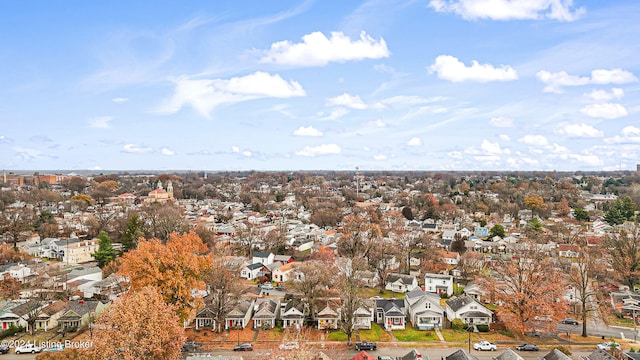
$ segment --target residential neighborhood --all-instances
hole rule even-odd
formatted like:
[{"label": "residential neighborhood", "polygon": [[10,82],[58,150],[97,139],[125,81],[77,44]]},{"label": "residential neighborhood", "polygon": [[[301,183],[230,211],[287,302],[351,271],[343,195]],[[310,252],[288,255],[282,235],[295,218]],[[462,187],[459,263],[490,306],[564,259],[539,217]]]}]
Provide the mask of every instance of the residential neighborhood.
[{"label": "residential neighborhood", "polygon": [[254,332],[257,349],[263,333],[271,339],[293,336],[339,343],[348,348],[362,339],[383,342],[387,335],[398,341],[437,343],[470,332],[476,337],[498,335],[515,342],[540,332],[560,341],[572,339],[559,330],[561,319],[578,318],[577,336],[588,338],[595,325],[635,328],[640,305],[640,267],[631,261],[640,254],[638,216],[640,175],[632,172],[606,174],[542,173],[370,173],[285,173],[48,175],[4,173],[0,190],[1,229],[0,262],[0,327],[8,337],[60,339],[90,335],[99,337],[105,323],[126,299],[146,286],[155,288],[169,307],[181,335],[214,350],[236,335]]}]

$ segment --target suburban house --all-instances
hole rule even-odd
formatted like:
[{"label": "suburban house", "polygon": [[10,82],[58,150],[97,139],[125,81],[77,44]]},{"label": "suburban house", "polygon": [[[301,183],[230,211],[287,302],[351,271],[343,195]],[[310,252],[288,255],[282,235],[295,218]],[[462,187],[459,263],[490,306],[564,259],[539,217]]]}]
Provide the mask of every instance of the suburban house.
[{"label": "suburban house", "polygon": [[255,264],[260,263],[264,265],[268,265],[274,262],[275,256],[273,253],[267,252],[254,252],[253,255],[252,259],[252,263]]},{"label": "suburban house", "polygon": [[280,314],[280,300],[276,298],[272,299],[268,298],[269,299],[258,299],[254,307],[253,326],[254,329],[270,329],[276,327],[276,320]]},{"label": "suburban house", "polygon": [[92,256],[98,249],[99,241],[98,239],[86,240],[75,238],[68,239],[60,240],[49,243],[52,255],[55,250],[56,257],[64,263],[73,265],[82,263],[91,262],[95,260]]},{"label": "suburban house", "polygon": [[74,331],[89,326],[90,323],[94,322],[101,313],[108,305],[99,301],[91,300],[75,300],[68,302],[66,307],[62,310],[62,314],[58,319],[58,325],[62,332]]},{"label": "suburban house", "polygon": [[397,299],[376,299],[376,322],[382,325],[385,330],[404,330],[406,321],[404,301]]},{"label": "suburban house", "polygon": [[35,325],[36,330],[40,330],[47,331],[54,328],[58,326],[58,319],[62,314],[63,310],[67,307],[67,300],[59,300],[61,301],[56,301],[48,305],[41,309],[38,315]]},{"label": "suburban house", "polygon": [[580,256],[580,250],[578,246],[577,245],[565,244],[559,244],[557,249],[559,258],[560,257],[572,258],[576,258]]},{"label": "suburban house", "polygon": [[360,279],[364,286],[371,288],[374,288],[380,285],[380,277],[378,274],[378,272],[366,270],[360,270],[356,272],[359,279]]},{"label": "suburban house", "polygon": [[249,300],[240,300],[236,306],[226,315],[225,320],[225,329],[231,329],[244,328],[248,325],[250,320],[253,313],[253,307],[255,303],[255,300],[247,301]]},{"label": "suburban house", "polygon": [[207,329],[216,330],[217,326],[215,312],[209,307],[205,307],[197,312],[194,320],[195,324],[195,329],[198,330]]},{"label": "suburban house", "polygon": [[295,273],[294,266],[294,262],[290,263],[288,263],[276,269],[272,272],[272,280],[280,283],[285,282],[291,279],[293,279]]},{"label": "suburban house", "polygon": [[316,318],[318,321],[318,330],[337,330],[338,328],[340,317],[340,309],[339,305],[336,301],[328,300],[321,306],[321,310],[317,312]]},{"label": "suburban house", "polygon": [[41,302],[33,300],[21,303],[14,303],[8,311],[0,313],[0,321],[2,324],[2,329],[7,329],[12,325],[18,327],[23,327],[28,331],[28,318],[37,314],[43,306]]},{"label": "suburban house", "polygon": [[446,251],[442,253],[442,261],[449,265],[458,265],[458,264],[460,260],[460,254],[457,252]]},{"label": "suburban house", "polygon": [[415,276],[411,275],[392,273],[387,276],[387,281],[385,287],[385,289],[400,293],[407,292],[412,290],[418,287],[418,282]]},{"label": "suburban house", "polygon": [[375,301],[368,299],[363,299],[360,306],[354,312],[354,328],[356,329],[371,330],[371,324],[375,319]]},{"label": "suburban house", "polygon": [[486,296],[486,291],[483,290],[478,283],[470,282],[464,288],[464,294],[473,298],[479,302],[483,302],[488,303],[488,301],[484,301]]},{"label": "suburban house", "polygon": [[295,327],[299,328],[303,326],[305,317],[304,312],[304,303],[299,299],[295,298],[285,299],[286,303],[283,303],[284,307],[281,311],[281,317],[283,324],[283,328]]},{"label": "suburban house", "polygon": [[454,281],[452,275],[444,274],[430,273],[426,273],[425,276],[424,288],[426,292],[438,294],[444,294],[447,296],[453,295],[453,289]]},{"label": "suburban house", "polygon": [[260,273],[266,272],[270,272],[270,271],[266,266],[261,263],[252,263],[242,268],[240,273],[240,277],[245,279],[252,280],[258,278]]},{"label": "suburban house", "polygon": [[417,288],[405,294],[404,303],[409,320],[414,327],[423,330],[431,330],[435,328],[442,328],[444,320],[445,311],[440,304],[440,296],[423,290],[419,288]]},{"label": "suburban house", "polygon": [[487,325],[491,324],[493,316],[493,312],[476,300],[469,296],[464,295],[459,297],[453,297],[445,301],[447,318],[451,321],[457,318],[462,320],[466,325]]}]

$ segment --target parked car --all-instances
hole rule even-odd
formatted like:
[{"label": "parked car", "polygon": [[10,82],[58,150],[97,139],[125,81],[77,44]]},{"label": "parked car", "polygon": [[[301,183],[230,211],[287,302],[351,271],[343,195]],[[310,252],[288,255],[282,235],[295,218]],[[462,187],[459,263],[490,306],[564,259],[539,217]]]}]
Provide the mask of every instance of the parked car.
[{"label": "parked car", "polygon": [[42,348],[42,352],[54,352],[63,351],[65,350],[65,346],[61,343],[56,343],[52,344],[49,344],[51,345],[47,347],[43,349]]},{"label": "parked car", "polygon": [[291,342],[285,342],[280,344],[279,347],[282,350],[288,350],[299,349],[299,343],[294,341],[289,341]]},{"label": "parked car", "polygon": [[379,356],[378,355],[377,360],[395,360],[390,356]]},{"label": "parked car", "polygon": [[356,342],[355,348],[357,351],[364,350],[376,350],[377,348],[377,346],[375,342],[358,342],[357,344]]},{"label": "parked car", "polygon": [[533,344],[521,344],[523,345],[516,346],[516,350],[521,351],[539,351],[539,347]]},{"label": "parked car", "polygon": [[251,343],[245,343],[235,346],[233,349],[233,351],[252,351],[253,349],[253,347]]},{"label": "parked car", "polygon": [[621,350],[621,348],[620,344],[613,341],[609,342],[606,342],[599,344],[596,345],[597,349],[604,350],[613,350],[611,349]]},{"label": "parked car", "polygon": [[539,316],[535,316],[534,319],[535,321],[542,322],[550,322],[552,321],[552,317],[549,315],[541,315]]},{"label": "parked car", "polygon": [[32,353],[39,353],[43,350],[40,346],[36,346],[35,344],[28,343],[23,345],[16,347],[15,352],[17,354]]},{"label": "parked car", "polygon": [[485,351],[496,351],[497,349],[497,345],[488,341],[481,341],[477,343],[474,343],[474,347],[473,345],[474,350]]},{"label": "parked car", "polygon": [[566,318],[561,321],[562,324],[577,325],[579,325],[579,323],[576,319],[572,318]]},{"label": "parked car", "polygon": [[189,341],[184,344],[183,345],[181,349],[182,352],[192,352],[200,350],[201,346],[200,344],[193,341]]},{"label": "parked car", "polygon": [[9,351],[10,350],[8,345],[6,345],[2,344],[1,346],[0,344],[0,354],[7,354]]},{"label": "parked car", "polygon": [[264,290],[273,290],[274,288],[272,284],[273,283],[266,282],[268,283],[264,283],[261,285],[261,289]]}]

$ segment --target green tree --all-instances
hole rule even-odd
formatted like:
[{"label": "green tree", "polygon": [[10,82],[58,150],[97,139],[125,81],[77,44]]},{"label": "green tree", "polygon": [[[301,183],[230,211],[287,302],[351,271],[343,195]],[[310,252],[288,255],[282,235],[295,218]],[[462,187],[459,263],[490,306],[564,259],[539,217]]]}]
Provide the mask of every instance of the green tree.
[{"label": "green tree", "polygon": [[106,232],[102,231],[98,234],[99,246],[97,251],[92,255],[98,263],[98,265],[101,269],[103,267],[115,259],[116,255],[115,250],[113,249],[111,240]]},{"label": "green tree", "polygon": [[143,224],[141,220],[138,215],[131,215],[128,219],[125,230],[121,236],[121,242],[123,246],[123,251],[127,252],[128,251],[137,248],[138,244],[138,240],[144,236]]},{"label": "green tree", "polygon": [[579,208],[574,208],[574,216],[576,220],[581,221],[588,221],[590,220],[590,216],[588,212],[582,208],[581,207]]},{"label": "green tree", "polygon": [[635,218],[635,214],[636,206],[632,199],[628,196],[623,199],[618,198],[608,209],[604,216],[605,221],[610,225],[618,225],[623,223],[626,221],[630,221]]},{"label": "green tree", "polygon": [[504,228],[501,224],[495,224],[489,231],[489,237],[492,238],[496,236],[499,236],[500,238],[504,238],[506,234],[506,232]]}]

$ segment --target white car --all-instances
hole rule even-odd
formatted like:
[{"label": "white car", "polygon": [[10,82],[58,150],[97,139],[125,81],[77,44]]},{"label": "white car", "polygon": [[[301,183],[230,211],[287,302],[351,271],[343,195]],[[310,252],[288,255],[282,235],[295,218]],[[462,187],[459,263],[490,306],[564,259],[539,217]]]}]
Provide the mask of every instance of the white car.
[{"label": "white car", "polygon": [[611,350],[615,348],[617,350],[621,350],[621,348],[620,344],[612,341],[613,342],[606,342],[599,344],[596,345],[597,349],[604,350]]},{"label": "white car", "polygon": [[473,345],[474,350],[485,351],[496,351],[497,349],[497,345],[488,341],[481,341],[477,343],[474,343],[474,347]]},{"label": "white car", "polygon": [[15,348],[15,353],[17,354],[32,353],[39,353],[43,350],[42,349],[41,347],[35,345],[35,344],[28,343],[23,345],[22,345]]},{"label": "white car", "polygon": [[299,349],[299,343],[294,341],[289,341],[291,342],[286,342],[282,343],[279,345],[279,349],[284,350],[290,350]]}]

